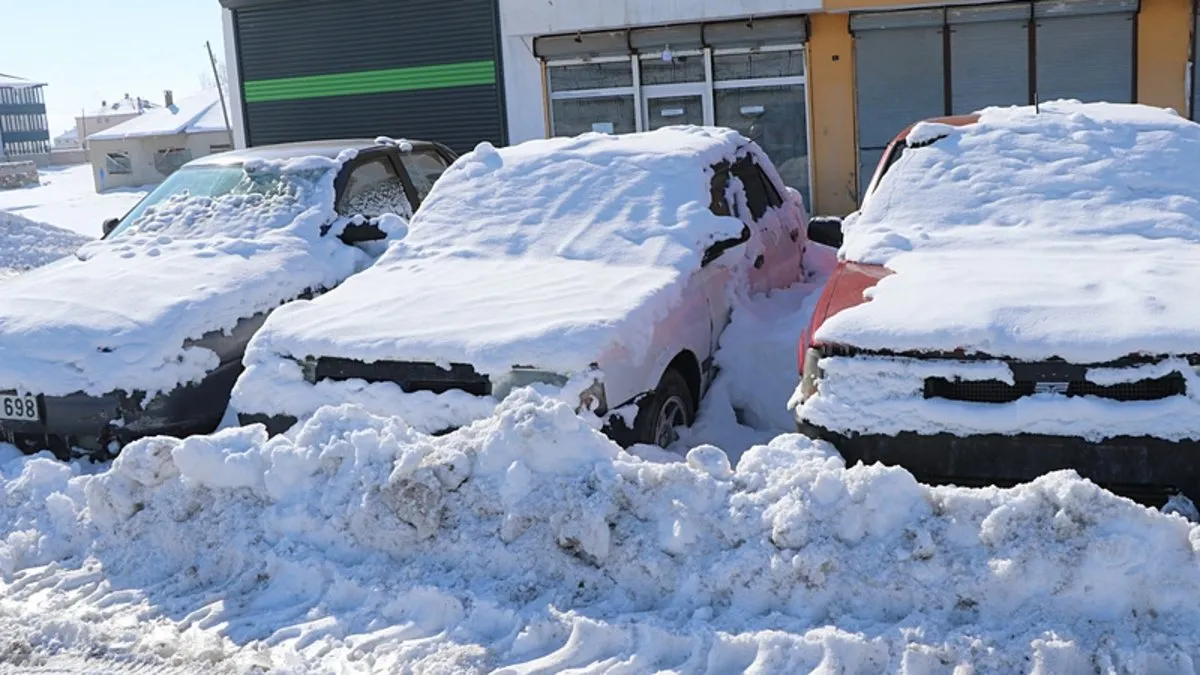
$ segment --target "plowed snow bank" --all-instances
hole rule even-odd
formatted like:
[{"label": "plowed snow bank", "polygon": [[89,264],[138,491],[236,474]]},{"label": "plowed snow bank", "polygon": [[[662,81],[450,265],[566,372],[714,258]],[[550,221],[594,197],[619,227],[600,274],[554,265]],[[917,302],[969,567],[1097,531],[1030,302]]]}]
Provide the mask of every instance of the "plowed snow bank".
[{"label": "plowed snow bank", "polygon": [[147,439],[130,446],[109,469],[92,477],[52,460],[0,454],[5,499],[0,504],[0,660],[24,668],[75,654],[121,668],[312,671],[552,672],[590,664],[594,671],[779,672],[949,673],[969,662],[976,672],[1191,672],[1200,647],[1199,529],[1113,496],[1063,471],[1014,490],[923,487],[901,469],[844,466],[831,447],[790,434],[746,452],[735,471],[711,445],[691,451],[687,463],[653,464],[629,456],[584,424],[567,406],[526,391],[507,400],[496,415],[445,437],[432,438],[350,406],[323,409],[292,438],[267,439],[254,427],[189,440]]}]

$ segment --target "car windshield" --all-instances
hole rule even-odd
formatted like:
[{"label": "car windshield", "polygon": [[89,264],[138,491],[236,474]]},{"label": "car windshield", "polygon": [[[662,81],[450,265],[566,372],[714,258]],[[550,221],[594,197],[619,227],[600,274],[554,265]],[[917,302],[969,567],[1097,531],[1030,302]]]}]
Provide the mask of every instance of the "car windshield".
[{"label": "car windshield", "polygon": [[112,239],[134,230],[133,225],[156,206],[170,200],[193,197],[214,198],[229,195],[249,195],[253,194],[276,197],[297,196],[306,192],[293,189],[303,183],[310,183],[324,173],[324,170],[298,171],[282,173],[275,171],[247,171],[241,164],[185,167],[172,174],[122,218],[107,238]]}]

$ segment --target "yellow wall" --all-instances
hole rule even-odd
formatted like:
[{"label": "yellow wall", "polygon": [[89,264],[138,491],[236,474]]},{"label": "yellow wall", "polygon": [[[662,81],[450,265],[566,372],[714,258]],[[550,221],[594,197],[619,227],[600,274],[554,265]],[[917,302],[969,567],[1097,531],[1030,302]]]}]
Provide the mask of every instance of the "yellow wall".
[{"label": "yellow wall", "polygon": [[808,87],[810,106],[813,202],[810,211],[824,215],[843,215],[855,210],[857,152],[855,130],[855,107],[853,41],[849,32],[849,18],[847,14],[823,14],[810,14],[811,34],[808,46]]},{"label": "yellow wall", "polygon": [[1190,28],[1192,17],[1190,2],[1186,0],[1142,0],[1137,26],[1137,98],[1140,103],[1172,108],[1183,115],[1187,115],[1185,83],[1186,72],[1190,49]]}]

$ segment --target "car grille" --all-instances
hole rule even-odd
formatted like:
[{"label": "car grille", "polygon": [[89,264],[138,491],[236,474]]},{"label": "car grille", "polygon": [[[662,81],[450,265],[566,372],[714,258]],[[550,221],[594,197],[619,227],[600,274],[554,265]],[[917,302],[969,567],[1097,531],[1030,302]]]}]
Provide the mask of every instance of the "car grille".
[{"label": "car grille", "polygon": [[398,384],[404,392],[430,391],[438,394],[453,390],[459,390],[478,396],[491,395],[491,383],[487,376],[479,374],[470,364],[451,364],[448,370],[434,363],[416,362],[379,361],[368,363],[352,359],[324,357],[317,360],[315,372],[316,379],[339,381],[359,379],[372,383],[389,382]]},{"label": "car grille", "polygon": [[[1043,379],[1042,391],[1053,391],[1070,397],[1091,396],[1122,402],[1147,401],[1159,400],[1186,393],[1186,382],[1180,373],[1172,373],[1162,377],[1106,386],[1102,386],[1083,379],[1074,379],[1053,385]],[[1010,403],[1039,392],[1038,381],[1017,378],[1012,384],[996,380],[950,380],[943,377],[926,378],[924,385],[924,398],[936,398],[977,403]],[[1061,384],[1066,384],[1066,391],[1061,390]]]}]

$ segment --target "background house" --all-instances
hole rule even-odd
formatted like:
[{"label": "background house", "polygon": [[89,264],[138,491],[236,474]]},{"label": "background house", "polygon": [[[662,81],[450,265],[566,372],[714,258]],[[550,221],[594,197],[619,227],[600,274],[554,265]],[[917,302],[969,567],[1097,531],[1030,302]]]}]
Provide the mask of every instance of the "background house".
[{"label": "background house", "polygon": [[177,102],[168,99],[166,107],[153,109],[106,130],[92,134],[87,138],[89,158],[92,164],[95,185],[98,192],[117,187],[138,186],[157,183],[192,159],[232,148],[231,133],[227,126],[217,90],[211,89]]},{"label": "background house", "polygon": [[82,139],[82,144],[86,149],[86,139],[92,134],[104,131],[136,117],[149,110],[161,108],[161,105],[139,97],[135,97],[125,94],[123,98],[112,101],[102,101],[98,108],[88,111],[75,118],[77,138]]},{"label": "background house", "polygon": [[51,145],[43,90],[46,84],[0,73],[0,159],[32,158],[49,154]]}]

